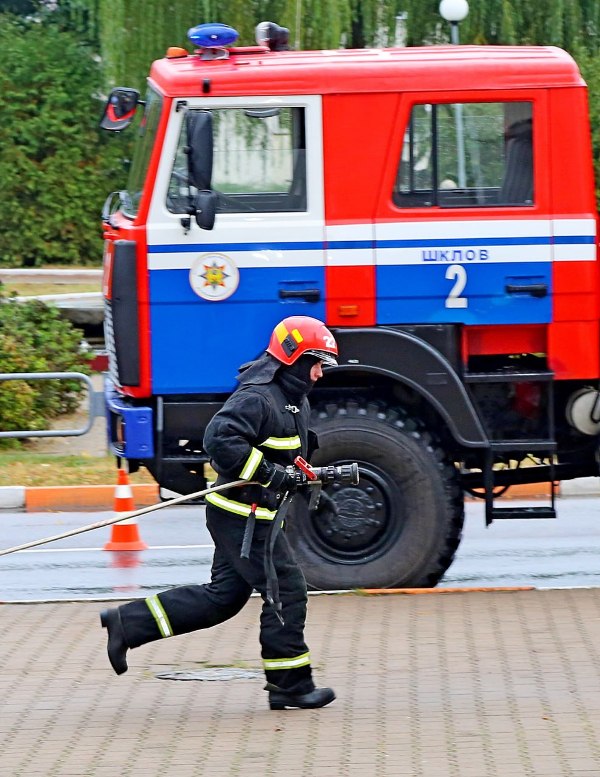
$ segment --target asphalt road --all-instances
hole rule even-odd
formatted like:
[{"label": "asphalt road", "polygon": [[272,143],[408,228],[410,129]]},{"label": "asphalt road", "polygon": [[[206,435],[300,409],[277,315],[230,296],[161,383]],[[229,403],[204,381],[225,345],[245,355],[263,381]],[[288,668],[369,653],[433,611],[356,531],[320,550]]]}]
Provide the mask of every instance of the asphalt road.
[{"label": "asphalt road", "polygon": [[[204,525],[203,507],[175,507],[140,518],[139,532],[150,549],[140,552],[109,552],[102,549],[110,537],[111,528],[104,528],[34,549],[0,557],[0,601],[79,600],[145,597],[171,586],[205,582],[209,579],[212,550],[211,539]],[[468,503],[464,537],[454,562],[441,584],[447,586],[495,586],[532,585],[540,588],[600,586],[600,500],[593,498],[562,498],[558,505],[558,520],[498,521],[485,529],[481,504]],[[52,535],[110,517],[111,513],[18,513],[0,512],[0,546],[4,548]]]}]

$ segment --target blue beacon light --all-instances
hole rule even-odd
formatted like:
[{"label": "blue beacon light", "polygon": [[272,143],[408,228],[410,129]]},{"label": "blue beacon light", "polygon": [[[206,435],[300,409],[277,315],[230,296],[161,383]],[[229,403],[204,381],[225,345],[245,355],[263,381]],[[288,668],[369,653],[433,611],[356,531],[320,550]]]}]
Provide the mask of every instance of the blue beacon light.
[{"label": "blue beacon light", "polygon": [[187,35],[188,39],[199,48],[218,48],[230,45],[238,39],[239,33],[233,28],[227,25],[219,23],[205,23],[189,29]]}]

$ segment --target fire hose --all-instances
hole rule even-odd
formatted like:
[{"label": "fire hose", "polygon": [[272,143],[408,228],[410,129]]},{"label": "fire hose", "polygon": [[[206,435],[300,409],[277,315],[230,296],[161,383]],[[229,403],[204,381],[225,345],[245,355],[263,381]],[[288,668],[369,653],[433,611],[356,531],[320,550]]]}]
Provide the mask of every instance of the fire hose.
[{"label": "fire hose", "polygon": [[200,491],[180,496],[133,511],[125,513],[120,513],[110,518],[56,535],[42,539],[29,542],[0,551],[0,556],[6,555],[40,545],[56,541],[114,524],[126,520],[135,518],[163,508],[183,503],[189,500],[200,498],[210,492],[215,492],[242,485],[249,485],[248,481],[240,480],[212,487]]},{"label": "fire hose", "polygon": [[[135,518],[171,506],[202,497],[211,492],[217,492],[236,487],[254,484],[254,481],[239,480],[217,486],[213,486],[194,493],[179,496],[169,500],[126,513],[120,513],[107,519],[45,538],[28,542],[9,548],[0,550],[0,556],[6,555],[63,539],[97,529],[109,526],[122,521]],[[317,468],[312,468],[302,461],[302,466],[306,466],[312,475],[308,476],[307,485],[320,485],[338,481],[358,483],[358,465],[354,463],[338,467],[332,466]]]},{"label": "fire hose", "polygon": [[[294,482],[293,490],[286,491],[272,522],[268,538],[265,544],[264,565],[266,585],[265,596],[267,602],[273,609],[281,624],[284,625],[281,602],[279,598],[279,585],[273,555],[277,537],[283,526],[285,517],[296,494],[296,489],[302,486],[313,486],[309,506],[309,510],[316,506],[322,485],[336,482],[359,483],[358,463],[353,463],[339,466],[311,467],[302,457],[297,457],[293,465],[286,468],[288,474]],[[8,549],[0,550],[0,556],[6,555],[80,534],[144,515],[157,510],[204,496],[210,492],[214,493],[235,487],[255,484],[255,481],[239,480],[207,488],[191,494],[187,494],[134,511],[114,516],[110,518],[56,535],[22,544]],[[240,556],[248,559],[253,536],[257,506],[253,503],[247,522]]]}]

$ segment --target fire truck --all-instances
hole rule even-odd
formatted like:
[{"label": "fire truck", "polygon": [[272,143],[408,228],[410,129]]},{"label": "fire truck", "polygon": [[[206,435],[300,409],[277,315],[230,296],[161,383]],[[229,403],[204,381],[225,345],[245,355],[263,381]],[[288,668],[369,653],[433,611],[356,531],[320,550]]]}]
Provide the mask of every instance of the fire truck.
[{"label": "fire truck", "polygon": [[[600,295],[596,208],[586,86],[572,57],[556,47],[440,46],[359,50],[290,51],[285,29],[265,22],[257,27],[257,46],[236,47],[236,32],[225,25],[201,25],[189,31],[193,52],[175,46],[151,66],[146,96],[121,86],[110,93],[100,125],[119,132],[132,122],[137,139],[126,190],[110,194],[103,210],[105,325],[110,367],[106,403],[111,450],[134,470],[146,466],[161,487],[184,495],[204,488],[211,469],[201,441],[208,421],[235,388],[238,365],[263,353],[274,325],[289,315],[309,315],[325,321],[341,348],[339,366],[327,369],[311,395],[312,423],[320,443],[313,465],[359,463],[360,483],[329,486],[338,511],[318,520],[302,500],[288,521],[288,534],[311,587],[328,590],[352,587],[435,586],[451,563],[462,536],[465,493],[484,500],[485,520],[555,518],[555,483],[597,473],[600,424]],[[497,500],[511,485],[538,483],[548,497],[524,506]]]}]

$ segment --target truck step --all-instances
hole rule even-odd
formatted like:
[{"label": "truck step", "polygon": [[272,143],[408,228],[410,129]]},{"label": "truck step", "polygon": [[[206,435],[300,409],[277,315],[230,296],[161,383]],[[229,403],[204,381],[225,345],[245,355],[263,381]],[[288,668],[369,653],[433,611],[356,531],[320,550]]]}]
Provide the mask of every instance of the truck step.
[{"label": "truck step", "polygon": [[547,506],[533,506],[531,507],[511,507],[493,508],[491,511],[491,520],[504,519],[541,519],[556,518],[556,512],[555,508]]},{"label": "truck step", "polygon": [[491,450],[501,452],[515,450],[531,452],[532,451],[546,451],[551,452],[556,450],[556,441],[551,439],[526,439],[521,438],[509,440],[491,441],[490,446]]},{"label": "truck step", "polygon": [[207,461],[207,457],[202,454],[196,454],[192,453],[188,454],[183,453],[181,454],[163,455],[162,459],[167,462],[174,463],[193,463],[202,464]]},{"label": "truck step", "polygon": [[495,372],[468,372],[464,373],[464,379],[466,383],[495,383],[518,382],[551,382],[554,378],[554,372],[550,371],[531,371],[504,370]]}]

